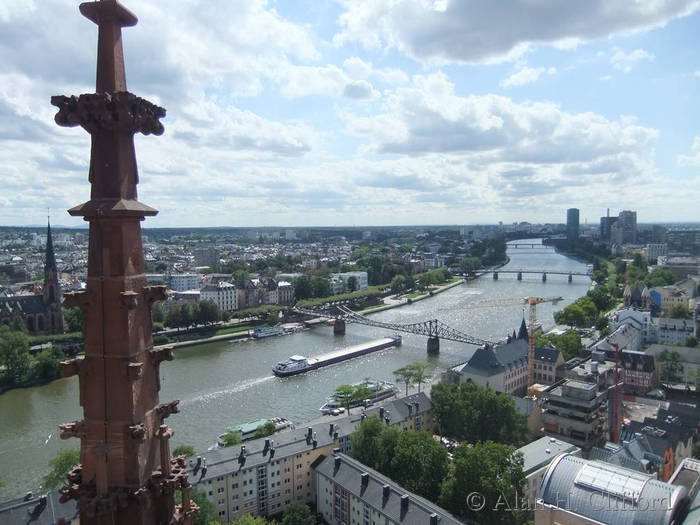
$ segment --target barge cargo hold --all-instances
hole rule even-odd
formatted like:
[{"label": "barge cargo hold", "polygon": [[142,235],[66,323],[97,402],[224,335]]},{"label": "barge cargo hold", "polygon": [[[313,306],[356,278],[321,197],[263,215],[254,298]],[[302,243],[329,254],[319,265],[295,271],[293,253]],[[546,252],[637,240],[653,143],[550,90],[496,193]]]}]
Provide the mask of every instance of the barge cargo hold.
[{"label": "barge cargo hold", "polygon": [[294,375],[302,373],[356,357],[387,348],[401,345],[402,339],[400,335],[396,335],[342,349],[313,358],[308,358],[304,356],[295,355],[290,357],[287,361],[279,362],[272,367],[273,373],[278,376],[283,377]]}]

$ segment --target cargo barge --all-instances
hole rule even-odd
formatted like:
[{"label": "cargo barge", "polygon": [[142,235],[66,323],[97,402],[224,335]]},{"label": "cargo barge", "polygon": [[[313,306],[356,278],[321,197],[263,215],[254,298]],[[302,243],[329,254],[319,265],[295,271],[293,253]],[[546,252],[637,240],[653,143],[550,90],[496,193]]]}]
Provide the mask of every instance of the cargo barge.
[{"label": "cargo barge", "polygon": [[287,361],[279,362],[272,367],[273,373],[278,376],[283,377],[299,374],[346,360],[350,359],[387,348],[401,345],[402,339],[400,335],[396,335],[389,337],[372,341],[325,354],[314,358],[308,358],[304,356],[296,355],[290,357]]}]

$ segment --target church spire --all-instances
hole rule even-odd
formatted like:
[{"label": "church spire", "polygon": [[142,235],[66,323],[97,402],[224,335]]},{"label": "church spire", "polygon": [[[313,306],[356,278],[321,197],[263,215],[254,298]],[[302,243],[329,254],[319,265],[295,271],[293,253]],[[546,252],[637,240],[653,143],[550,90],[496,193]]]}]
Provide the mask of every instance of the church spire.
[{"label": "church spire", "polygon": [[523,339],[527,340],[528,338],[528,331],[526,323],[524,317],[523,317],[519,330],[518,335],[518,339]]},{"label": "church spire", "polygon": [[49,219],[47,226],[47,235],[45,255],[45,278],[48,272],[54,272],[57,276],[57,268],[52,238],[52,232],[50,223]]}]

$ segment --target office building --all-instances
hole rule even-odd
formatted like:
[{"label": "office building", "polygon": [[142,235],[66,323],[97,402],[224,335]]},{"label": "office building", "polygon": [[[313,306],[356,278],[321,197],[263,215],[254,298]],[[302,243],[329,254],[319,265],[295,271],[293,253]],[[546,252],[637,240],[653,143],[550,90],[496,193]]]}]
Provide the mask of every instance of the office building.
[{"label": "office building", "polygon": [[567,209],[567,226],[566,224],[567,240],[570,241],[576,241],[579,236],[579,209],[573,208]]}]

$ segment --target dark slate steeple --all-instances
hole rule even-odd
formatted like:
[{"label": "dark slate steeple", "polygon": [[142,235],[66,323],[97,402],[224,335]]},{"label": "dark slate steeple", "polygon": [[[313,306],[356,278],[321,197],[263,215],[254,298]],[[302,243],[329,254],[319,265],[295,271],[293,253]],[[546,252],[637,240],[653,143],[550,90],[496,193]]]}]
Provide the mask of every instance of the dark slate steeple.
[{"label": "dark slate steeple", "polygon": [[63,318],[61,304],[61,292],[58,278],[59,276],[53,244],[50,222],[47,227],[47,237],[45,255],[43,298],[46,320],[46,328],[48,333],[63,333]]},{"label": "dark slate steeple", "polygon": [[518,339],[527,339],[528,337],[528,331],[526,323],[524,318],[523,317],[519,330],[518,335]]}]

